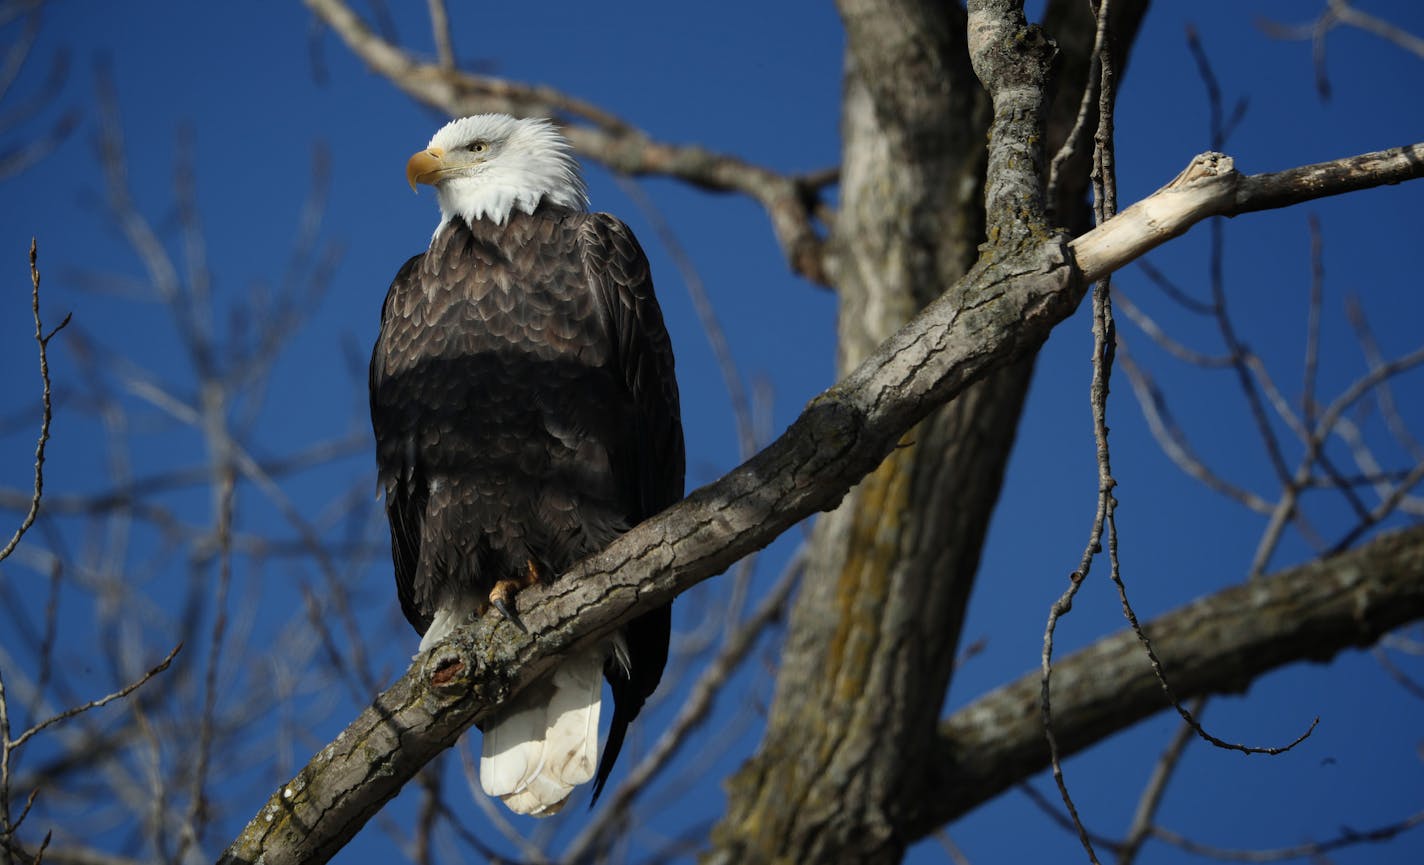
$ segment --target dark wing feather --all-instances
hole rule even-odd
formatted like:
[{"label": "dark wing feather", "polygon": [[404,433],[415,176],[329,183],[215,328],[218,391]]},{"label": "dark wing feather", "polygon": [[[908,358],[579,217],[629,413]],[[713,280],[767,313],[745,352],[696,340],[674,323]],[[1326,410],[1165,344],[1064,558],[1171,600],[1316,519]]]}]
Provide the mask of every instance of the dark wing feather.
[{"label": "dark wing feather", "polygon": [[[641,522],[681,499],[684,492],[685,451],[671,345],[653,289],[649,265],[639,244],[627,226],[608,214],[591,214],[583,226],[580,246],[588,279],[607,318],[616,349],[615,362],[633,400],[636,447],[631,469],[634,498],[640,504],[630,523]],[[605,668],[614,699],[614,712],[595,780],[593,802],[597,799],[619,754],[628,726],[658,685],[667,659],[671,610],[670,604],[630,621],[624,629],[630,663],[626,671],[614,660]]]},{"label": "dark wing feather", "polygon": [[431,622],[431,617],[420,610],[415,600],[415,583],[420,550],[420,540],[428,493],[424,479],[419,477],[408,425],[403,419],[409,412],[399,401],[398,388],[391,387],[385,371],[391,368],[389,354],[392,350],[386,330],[392,300],[418,278],[422,254],[408,260],[394,279],[382,307],[382,330],[374,348],[369,371],[371,417],[377,445],[378,481],[384,496],[389,522],[395,579],[402,612],[417,632],[424,634]]}]

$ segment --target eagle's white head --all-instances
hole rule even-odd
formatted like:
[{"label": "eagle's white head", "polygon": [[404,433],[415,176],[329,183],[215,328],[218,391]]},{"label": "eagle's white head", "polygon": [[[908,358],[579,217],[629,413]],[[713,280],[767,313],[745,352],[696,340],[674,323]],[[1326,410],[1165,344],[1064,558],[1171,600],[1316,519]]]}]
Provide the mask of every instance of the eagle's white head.
[{"label": "eagle's white head", "polygon": [[436,132],[425,149],[413,155],[407,163],[407,178],[413,190],[418,182],[434,186],[442,217],[441,224],[459,216],[468,223],[484,218],[502,225],[514,209],[531,214],[542,201],[579,210],[587,208],[587,192],[567,140],[544,118],[519,119],[505,114],[483,114],[453,120]]}]

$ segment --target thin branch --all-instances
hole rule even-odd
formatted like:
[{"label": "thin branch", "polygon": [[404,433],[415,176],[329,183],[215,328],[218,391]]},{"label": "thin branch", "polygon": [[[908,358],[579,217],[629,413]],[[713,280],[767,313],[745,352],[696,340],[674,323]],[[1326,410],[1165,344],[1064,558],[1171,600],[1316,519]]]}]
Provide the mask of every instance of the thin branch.
[{"label": "thin branch", "polygon": [[[1065,812],[1058,808],[1055,802],[1028,782],[1018,785],[1018,790],[1035,806],[1058,826],[1068,833],[1076,834],[1079,830],[1079,825]],[[1100,847],[1116,855],[1120,846],[1117,841],[1100,833],[1086,830],[1090,840],[1096,847]]]},{"label": "thin branch", "polygon": [[952,865],[973,865],[963,851],[952,839],[946,830],[940,830],[933,834],[936,842],[940,844],[941,848],[949,858]]},{"label": "thin branch", "polygon": [[[505,856],[501,856],[490,848],[476,835],[465,827],[460,821],[459,816],[452,811],[446,803],[441,801],[436,804],[441,816],[445,819],[452,830],[458,838],[478,853],[480,857],[488,862],[503,865],[519,865]],[[527,861],[535,865],[546,865],[542,857],[536,857]],[[501,813],[498,819],[505,819]]]},{"label": "thin branch", "polygon": [[[1281,509],[1286,518],[1301,523],[1303,518],[1295,502],[1305,490],[1317,484],[1312,474],[1312,468],[1317,462],[1328,480],[1323,484],[1340,492],[1359,518],[1366,518],[1368,508],[1347,477],[1337,468],[1325,449],[1325,440],[1333,431],[1328,429],[1317,432],[1308,429],[1305,419],[1299,416],[1274,381],[1261,358],[1252,352],[1246,352],[1242,360],[1260,386],[1277,415],[1306,448],[1308,458],[1302,460],[1288,485]],[[1319,409],[1317,404],[1311,407],[1312,414]],[[1273,550],[1274,545],[1266,545],[1262,549]],[[1344,418],[1336,417],[1335,423],[1340,423]]]},{"label": "thin branch", "polygon": [[217,512],[214,517],[218,556],[218,579],[213,605],[215,613],[211,627],[203,680],[203,702],[199,722],[196,761],[191,771],[187,813],[174,859],[181,863],[189,849],[202,849],[203,830],[208,820],[207,782],[215,735],[215,722],[219,689],[218,679],[228,624],[227,608],[232,579],[232,528],[236,478],[231,463],[220,454],[215,454]]},{"label": "thin branch", "polygon": [[[552,865],[540,846],[528,839],[511,822],[508,809],[504,808],[485,792],[478,780],[478,772],[469,743],[458,749],[464,778],[470,796],[490,824],[513,846],[518,850],[523,862],[533,865]],[[507,858],[498,855],[472,836],[466,841],[484,857],[492,862],[503,861]],[[457,819],[452,812],[450,816],[452,824],[458,825]]]},{"label": "thin branch", "polygon": [[1308,219],[1310,246],[1311,276],[1308,300],[1307,328],[1303,363],[1301,409],[1304,425],[1309,426],[1313,424],[1317,406],[1315,394],[1319,356],[1321,316],[1323,303],[1324,277],[1323,241],[1319,220],[1315,214],[1309,214]]},{"label": "thin branch", "polygon": [[[94,848],[75,845],[70,846],[52,847],[45,852],[44,860],[51,865],[151,865],[149,861],[114,854]],[[25,847],[12,839],[7,847],[8,851],[29,862],[33,862],[36,852]]]},{"label": "thin branch", "polygon": [[1371,652],[1376,661],[1395,682],[1410,695],[1424,701],[1424,685],[1414,680],[1410,675],[1391,660],[1382,646],[1376,646]]},{"label": "thin branch", "polygon": [[1424,462],[1420,462],[1395,487],[1394,491],[1383,499],[1331,548],[1331,553],[1337,553],[1351,546],[1370,529],[1379,524],[1398,508],[1414,487],[1424,481]]},{"label": "thin branch", "polygon": [[[1195,732],[1190,725],[1181,723],[1156,763],[1146,788],[1141,796],[1128,832],[1117,851],[1119,865],[1132,865],[1155,824],[1156,815],[1160,808],[1167,786]],[[1200,718],[1206,706],[1206,699],[1199,697],[1193,703],[1189,712],[1195,717]]]},{"label": "thin branch", "polygon": [[1094,21],[1094,39],[1088,59],[1088,73],[1073,124],[1058,150],[1049,163],[1046,197],[1051,216],[1053,207],[1059,196],[1063,168],[1074,156],[1082,140],[1089,119],[1100,100],[1100,86],[1107,41],[1109,36],[1108,20],[1106,16],[1095,12]]},{"label": "thin branch", "polygon": [[451,36],[448,15],[444,0],[428,0],[429,14],[431,21],[433,40],[435,44],[439,66],[443,69],[453,71],[455,67],[455,58]]},{"label": "thin branch", "polygon": [[1137,364],[1128,350],[1126,342],[1119,336],[1118,357],[1133,389],[1153,437],[1166,455],[1185,473],[1211,489],[1258,513],[1269,514],[1274,510],[1272,504],[1256,494],[1227,480],[1206,466],[1190,447],[1183,432],[1168,408],[1165,395],[1146,371]]},{"label": "thin branch", "polygon": [[[187,467],[173,468],[129,480],[91,494],[76,495],[48,494],[45,500],[46,512],[97,516],[138,507],[144,499],[201,485],[211,479],[211,465],[195,464]],[[258,473],[275,479],[297,474],[339,459],[364,453],[369,446],[369,432],[362,432],[318,442],[299,450],[254,462]],[[10,507],[15,500],[9,490],[0,488],[0,507]]]},{"label": "thin branch", "polygon": [[[1403,624],[1424,616],[1424,525],[1382,536],[1340,556],[1319,560],[1211,594],[1162,615],[1144,626],[1172,673],[1180,698],[1237,693],[1268,672],[1298,661],[1326,662],[1345,648],[1370,645]],[[1045,769],[1049,758],[1036,708],[1040,700],[1041,676],[1037,669],[959,709],[941,724],[939,740],[927,762],[929,788],[940,792],[918,804],[921,810],[907,817],[904,831],[912,838],[921,837]],[[1055,663],[1056,732],[1066,757],[1169,707],[1154,673],[1142,660],[1141,642],[1126,628]]]},{"label": "thin branch", "polygon": [[1307,858],[1320,858],[1333,851],[1361,844],[1388,841],[1405,832],[1424,825],[1424,810],[1398,822],[1363,832],[1346,829],[1338,836],[1328,841],[1308,843],[1274,850],[1239,850],[1216,847],[1195,842],[1184,836],[1161,827],[1154,827],[1152,835],[1167,843],[1194,854],[1220,860],[1258,863]]},{"label": "thin branch", "polygon": [[9,743],[10,750],[17,749],[34,736],[46,729],[90,710],[102,707],[114,701],[123,699],[144,685],[156,676],[166,671],[183,646],[180,642],[170,651],[160,663],[126,686],[101,698],[68,709],[50,717],[30,727]]},{"label": "thin branch", "polygon": [[[1059,617],[1070,610],[1073,597],[1088,575],[1094,557],[1100,552],[1103,533],[1107,529],[1113,578],[1119,585],[1116,528],[1114,517],[1116,480],[1112,477],[1106,415],[1112,365],[1116,344],[1115,326],[1112,314],[1109,275],[1094,283],[1092,330],[1093,337],[1092,372],[1089,395],[1094,432],[1098,486],[1095,514],[1089,538],[1077,570],[1071,575],[1069,587],[1052,609],[1045,632],[1042,659],[1042,692],[1040,703],[1045,736],[1049,749],[1052,775],[1081,845],[1094,865],[1099,862],[1092,841],[1072,799],[1062,769],[1059,746],[1052,723],[1050,678],[1052,670],[1053,631]],[[1098,70],[1098,116],[1091,181],[1093,191],[1095,224],[1101,226],[1116,214],[1113,118],[1116,88],[1112,46],[1108,36],[1109,0],[1101,0],[1095,9],[1097,24],[1094,52]]]},{"label": "thin branch", "polygon": [[[1363,376],[1354,382],[1324,409],[1312,431],[1305,438],[1306,451],[1274,511],[1254,556],[1251,573],[1255,575],[1263,572],[1271,554],[1279,540],[1287,520],[1297,513],[1297,498],[1309,483],[1310,468],[1320,457],[1326,441],[1347,410],[1376,387],[1390,378],[1424,363],[1424,346],[1413,352],[1389,362],[1374,366]],[[1333,547],[1334,551],[1339,552],[1357,540],[1370,528],[1389,515],[1405,498],[1409,492],[1424,476],[1424,462],[1420,462],[1374,509],[1361,514],[1358,524]],[[1353,490],[1339,478],[1335,485],[1353,495]],[[1359,505],[1357,511],[1363,511],[1363,505]]]},{"label": "thin branch", "polygon": [[1278,39],[1311,41],[1317,90],[1322,100],[1328,100],[1332,94],[1325,62],[1326,58],[1325,46],[1328,33],[1339,25],[1352,26],[1391,42],[1403,50],[1424,59],[1424,40],[1400,27],[1356,9],[1345,0],[1328,0],[1327,7],[1315,20],[1303,25],[1286,25],[1267,19],[1258,19],[1257,26],[1270,37]]},{"label": "thin branch", "polygon": [[1424,59],[1424,39],[1410,33],[1395,25],[1361,11],[1351,5],[1345,0],[1328,0],[1330,13],[1341,23],[1363,30],[1393,43],[1397,46],[1421,59]]},{"label": "thin branch", "polygon": [[497,111],[521,115],[548,115],[579,121],[565,127],[565,134],[578,151],[620,174],[670,176],[709,190],[739,192],[760,203],[766,209],[783,250],[794,270],[817,284],[827,284],[821,255],[823,242],[812,222],[812,214],[823,206],[815,184],[700,147],[657,142],[627,122],[598,107],[548,87],[521,84],[423,62],[373,32],[343,0],[304,0],[307,6],[344,41],[349,50],[375,71],[418,101],[451,116]]},{"label": "thin branch", "polygon": [[38,515],[43,495],[45,450],[50,436],[50,427],[52,418],[51,385],[48,361],[48,345],[51,339],[70,322],[71,317],[67,314],[57,327],[46,333],[43,326],[40,307],[40,289],[41,279],[37,264],[37,242],[32,238],[29,257],[32,286],[32,313],[35,326],[34,338],[38,346],[39,366],[42,384],[42,413],[40,431],[35,453],[33,488],[28,510],[19,527],[0,551],[0,561],[6,559],[15,549]]},{"label": "thin branch", "polygon": [[1205,316],[1214,316],[1216,312],[1213,304],[1193,298],[1171,280],[1146,258],[1135,261],[1136,266],[1169,298],[1188,311]]},{"label": "thin branch", "polygon": [[[1335,489],[1340,483],[1351,487],[1371,486],[1380,500],[1389,496],[1394,492],[1394,485],[1406,479],[1411,470],[1400,468],[1386,469],[1380,465],[1364,438],[1364,433],[1359,424],[1345,415],[1336,420],[1332,433],[1348,446],[1359,470],[1356,474],[1342,476],[1339,480],[1315,479],[1314,486]],[[1424,498],[1408,495],[1399,505],[1400,510],[1418,516],[1424,516]]]},{"label": "thin branch", "polygon": [[1115,305],[1124,312],[1128,319],[1147,335],[1157,346],[1184,363],[1206,369],[1216,369],[1228,367],[1234,362],[1230,356],[1212,356],[1190,349],[1172,337],[1152,318],[1119,289],[1115,296]]},{"label": "thin branch", "polygon": [[1119,578],[1115,580],[1124,614],[1147,655],[1153,670],[1168,700],[1186,724],[1192,728],[1200,738],[1221,749],[1235,751],[1245,754],[1258,754],[1277,755],[1289,751],[1312,735],[1320,719],[1316,716],[1305,731],[1284,746],[1249,746],[1225,741],[1206,731],[1177,696],[1165,673],[1163,664],[1150,639],[1140,624],[1129,602],[1125,585]]},{"label": "thin branch", "polygon": [[[1382,380],[1374,391],[1374,397],[1387,427],[1401,446],[1409,452],[1416,461],[1424,461],[1424,447],[1411,433],[1400,412],[1388,382]],[[1372,329],[1357,298],[1349,295],[1345,302],[1347,319],[1355,333],[1369,367],[1373,369],[1382,366],[1385,362]]]}]

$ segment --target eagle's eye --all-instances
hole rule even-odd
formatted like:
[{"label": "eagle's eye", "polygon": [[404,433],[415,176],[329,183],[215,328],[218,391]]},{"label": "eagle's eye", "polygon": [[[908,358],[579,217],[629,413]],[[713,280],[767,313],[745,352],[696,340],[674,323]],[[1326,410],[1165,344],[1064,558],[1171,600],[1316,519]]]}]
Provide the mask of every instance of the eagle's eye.
[{"label": "eagle's eye", "polygon": [[487,142],[481,140],[477,140],[467,145],[466,149],[472,153],[477,154],[485,153],[490,148]]}]

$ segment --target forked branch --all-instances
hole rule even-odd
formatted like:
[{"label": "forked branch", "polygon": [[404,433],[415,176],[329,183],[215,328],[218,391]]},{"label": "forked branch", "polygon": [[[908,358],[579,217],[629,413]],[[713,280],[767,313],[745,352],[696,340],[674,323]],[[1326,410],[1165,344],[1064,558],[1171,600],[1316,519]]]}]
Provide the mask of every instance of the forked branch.
[{"label": "forked branch", "polygon": [[40,272],[37,265],[37,242],[32,239],[29,256],[32,285],[32,314],[35,327],[34,338],[38,346],[42,408],[40,429],[35,454],[32,494],[27,512],[20,525],[0,552],[0,562],[9,557],[37,518],[43,496],[45,454],[50,435],[52,416],[52,398],[48,359],[48,345],[52,338],[70,322],[70,316],[66,315],[61,323],[46,333],[42,321],[40,303]]},{"label": "forked branch", "polygon": [[306,5],[368,66],[418,101],[451,116],[490,112],[551,116],[565,121],[564,133],[579,152],[620,174],[669,176],[709,190],[741,193],[760,203],[766,209],[777,237],[793,269],[815,283],[827,283],[821,260],[822,241],[813,224],[813,217],[825,206],[819,195],[820,186],[828,182],[825,176],[786,175],[733,156],[699,147],[657,141],[633,125],[592,104],[546,86],[531,85],[466,72],[455,67],[443,48],[438,62],[428,63],[377,35],[343,0],[305,0]]}]

